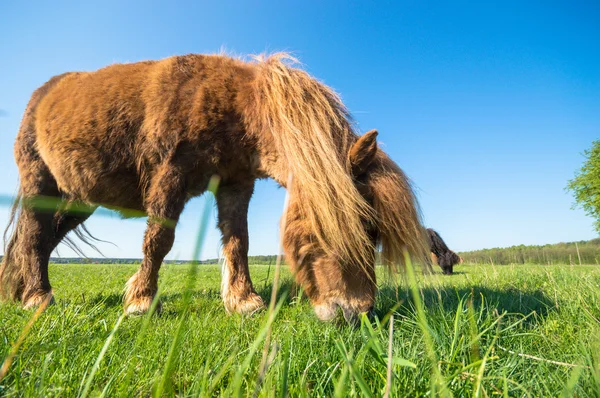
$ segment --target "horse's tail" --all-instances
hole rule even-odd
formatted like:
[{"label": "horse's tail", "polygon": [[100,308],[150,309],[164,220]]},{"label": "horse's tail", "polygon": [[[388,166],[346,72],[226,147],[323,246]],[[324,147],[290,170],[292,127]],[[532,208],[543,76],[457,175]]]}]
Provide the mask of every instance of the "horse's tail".
[{"label": "horse's tail", "polygon": [[15,198],[12,205],[9,218],[9,222],[4,232],[3,238],[4,246],[4,255],[0,264],[0,298],[7,300],[17,300],[20,296],[22,292],[22,283],[19,283],[23,280],[22,271],[18,265],[20,262],[16,258],[17,252],[16,247],[19,240],[19,232],[15,225],[18,212],[21,206],[20,191]]},{"label": "horse's tail", "polygon": [[[88,229],[85,224],[82,223],[72,230],[72,232],[75,236],[78,239],[101,256],[102,257],[106,257],[102,251],[96,244],[99,243],[107,243],[116,246],[113,242],[108,241],[98,238],[91,233]],[[88,255],[82,250],[80,246],[75,240],[68,236],[65,236],[60,243],[64,244],[66,246],[82,258],[89,259]]]},{"label": "horse's tail", "polygon": [[421,214],[419,206],[409,179],[396,163],[395,163],[384,153],[380,150],[374,162],[374,170],[369,178],[368,183],[373,193],[377,224],[379,232],[379,241],[381,245],[383,262],[391,268],[398,264],[405,264],[405,251],[411,256],[412,261],[424,265],[426,269],[431,269],[431,259],[426,230],[422,225]]},{"label": "horse's tail", "polygon": [[280,183],[285,184],[290,173],[293,177],[292,193],[298,200],[302,214],[311,224],[316,238],[325,252],[344,260],[365,262],[375,249],[363,226],[363,220],[371,220],[374,216],[372,209],[357,190],[349,172],[348,154],[350,147],[356,140],[349,113],[338,96],[332,89],[317,81],[304,71],[290,66],[298,61],[287,54],[280,53],[258,59],[255,78],[252,84],[252,99],[245,104],[244,114],[248,128],[256,134],[267,134],[274,144],[280,160],[277,164]]}]

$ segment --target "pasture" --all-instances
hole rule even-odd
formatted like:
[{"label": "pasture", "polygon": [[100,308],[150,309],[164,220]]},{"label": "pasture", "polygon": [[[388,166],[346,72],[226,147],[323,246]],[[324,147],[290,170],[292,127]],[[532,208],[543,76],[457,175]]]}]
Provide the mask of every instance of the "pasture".
[{"label": "pasture", "polygon": [[[352,328],[341,323],[320,323],[307,300],[299,298],[287,267],[282,267],[281,304],[274,320],[266,373],[259,372],[265,337],[266,310],[252,316],[226,315],[220,295],[220,267],[202,264],[194,278],[186,265],[164,265],[161,271],[162,311],[161,315],[123,317],[123,286],[138,267],[130,265],[50,265],[50,274],[57,302],[38,317],[20,347],[5,378],[0,381],[0,396],[209,396],[226,395],[249,396],[381,396],[386,392],[388,366],[391,362],[391,396],[422,396],[451,394],[455,396],[600,396],[600,266],[457,266],[455,276],[442,276],[439,267],[434,275],[426,276],[417,271],[416,283],[400,278],[397,289],[381,271],[376,309],[378,320]],[[0,304],[0,359],[5,358],[35,312],[10,303]],[[268,303],[274,267],[253,264],[251,271],[257,291]],[[191,274],[194,279],[190,296],[185,294]],[[391,340],[388,318],[394,314]]]}]

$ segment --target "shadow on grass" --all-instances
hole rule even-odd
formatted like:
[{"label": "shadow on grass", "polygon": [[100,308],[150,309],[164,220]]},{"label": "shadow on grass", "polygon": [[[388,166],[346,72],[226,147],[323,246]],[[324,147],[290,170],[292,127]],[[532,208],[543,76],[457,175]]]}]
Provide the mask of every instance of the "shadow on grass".
[{"label": "shadow on grass", "polygon": [[[68,304],[83,304],[90,307],[102,306],[107,309],[123,308],[124,304],[124,293],[99,293],[89,297],[83,296],[73,300],[67,300]],[[183,309],[180,305],[184,295],[183,291],[179,292],[171,292],[162,294],[160,299],[163,306],[163,310],[160,314],[161,317],[178,317],[181,313]],[[280,284],[278,291],[278,299],[287,292],[287,296],[284,303],[284,307],[289,306],[296,297],[299,290],[297,285],[290,279],[285,278]],[[193,301],[197,299],[208,300],[218,300],[222,307],[222,302],[220,292],[214,289],[207,289],[195,288],[192,293]],[[262,285],[256,290],[267,306],[271,296],[272,284]]]},{"label": "shadow on grass", "polygon": [[[283,294],[287,292],[287,295],[284,306],[289,305],[295,298],[298,293],[299,295],[299,287],[292,279],[288,278],[284,278],[279,284],[278,293],[278,300],[281,298]],[[271,298],[272,287],[272,283],[266,284],[262,283],[258,286],[259,287],[255,286],[257,292],[261,297],[267,306]]]},{"label": "shadow on grass", "polygon": [[[505,311],[512,314],[528,315],[534,312],[544,317],[555,307],[555,303],[542,290],[528,291],[524,292],[514,288],[504,289],[494,289],[480,285],[472,285],[474,286],[457,288],[452,286],[434,288],[430,287],[421,289],[424,307],[440,307],[447,312],[455,312],[461,299],[465,301],[472,299],[474,309],[479,311],[483,305],[490,310],[496,309],[500,313]],[[397,289],[389,285],[383,285],[377,294],[376,313],[380,317],[386,314],[400,301],[401,305],[396,312],[400,313],[408,311],[412,301],[408,287],[404,286]],[[299,286],[291,279],[286,279],[281,283],[279,297],[285,291],[289,292],[285,305],[297,300],[297,296],[301,293]],[[271,284],[258,288],[258,293],[267,303],[271,293]],[[302,299],[308,301],[305,295]]]},{"label": "shadow on grass", "polygon": [[[498,290],[479,285],[474,285],[467,288],[444,287],[434,288],[421,288],[421,297],[426,308],[439,308],[446,312],[456,312],[460,301],[472,300],[475,311],[480,311],[483,307],[489,311],[495,310],[500,314],[504,312],[525,316],[534,312],[539,315],[545,317],[555,307],[555,303],[541,290],[529,291],[525,292],[515,289],[508,289]],[[397,302],[402,303],[396,312],[406,316],[413,306],[410,293],[406,287],[396,288],[392,286],[384,286],[379,291],[376,312],[380,318],[389,312]]]},{"label": "shadow on grass", "polygon": [[[425,308],[451,314],[456,313],[460,301],[472,300],[473,306],[476,312],[483,310],[489,312],[496,311],[500,314],[504,312],[525,316],[529,315],[534,312],[540,316],[545,317],[555,307],[555,303],[541,290],[523,291],[509,288],[500,290],[478,285],[469,286],[459,288],[448,286],[435,288],[429,287],[421,289],[421,295]],[[383,285],[378,292],[375,313],[381,320],[399,303],[396,313],[402,316],[410,316],[414,307],[407,286],[396,287],[389,285]],[[85,298],[85,304],[93,306],[101,305],[107,308],[123,308],[123,293],[111,293],[109,294],[98,294],[89,298]],[[164,306],[160,317],[178,317],[183,309],[178,304],[183,296],[183,292],[173,292],[162,295],[161,300]],[[301,290],[297,284],[290,278],[284,278],[280,284],[278,298],[287,293],[283,306],[287,307],[298,301]],[[196,299],[218,300],[221,306],[220,294],[214,289],[205,290],[195,289],[192,296]],[[259,283],[257,287],[257,292],[268,306],[271,295],[272,284]],[[308,300],[304,295],[301,300],[308,304]]]},{"label": "shadow on grass", "polygon": [[110,294],[104,294],[100,293],[93,296],[89,298],[84,298],[84,304],[93,306],[102,305],[107,308],[116,307],[123,307],[123,294],[112,293]]}]

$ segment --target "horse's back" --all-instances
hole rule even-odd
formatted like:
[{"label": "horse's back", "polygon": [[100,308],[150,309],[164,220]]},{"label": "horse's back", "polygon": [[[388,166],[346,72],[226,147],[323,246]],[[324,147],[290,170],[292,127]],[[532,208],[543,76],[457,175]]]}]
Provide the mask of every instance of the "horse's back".
[{"label": "horse's back", "polygon": [[144,106],[141,96],[142,91],[154,64],[146,62],[142,63],[113,65],[94,72],[73,72],[68,74],[59,82],[41,99],[36,111],[36,128],[40,145],[55,147],[81,139],[102,141],[95,144],[104,144],[107,133],[122,136],[135,133],[134,129],[125,130],[125,126],[134,127],[137,120],[143,118]]},{"label": "horse's back", "polygon": [[[66,74],[42,93],[34,110],[36,148],[52,173],[62,191],[80,199],[123,206],[140,207],[143,199],[140,190],[153,167],[175,153],[186,162],[197,166],[198,159],[207,159],[233,151],[231,142],[241,142],[230,135],[244,136],[239,121],[232,117],[235,98],[239,85],[240,73],[243,64],[230,58],[217,56],[188,55],[168,58],[162,60],[112,65],[93,72],[74,72]],[[200,157],[198,151],[205,151],[212,156]],[[230,136],[226,137],[219,131],[227,131]]]},{"label": "horse's back", "polygon": [[[98,201],[130,206],[139,204],[140,200],[134,189],[138,182],[135,171],[132,148],[138,134],[144,110],[140,95],[152,63],[138,63],[111,66],[95,72],[73,72],[68,74],[50,89],[40,101],[35,112],[35,130],[37,147],[41,156],[64,193],[82,200]],[[121,197],[134,198],[124,201]],[[124,190],[131,191],[124,195]]]}]

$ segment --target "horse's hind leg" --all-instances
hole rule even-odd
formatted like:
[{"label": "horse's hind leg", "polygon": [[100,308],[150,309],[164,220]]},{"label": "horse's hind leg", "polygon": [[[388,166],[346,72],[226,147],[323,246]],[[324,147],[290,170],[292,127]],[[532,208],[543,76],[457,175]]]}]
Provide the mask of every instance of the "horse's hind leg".
[{"label": "horse's hind leg", "polygon": [[146,201],[146,210],[148,214],[148,224],[145,234],[143,246],[144,259],[137,273],[132,276],[127,283],[124,303],[126,312],[131,314],[148,312],[158,288],[158,273],[163,260],[170,250],[174,241],[175,231],[175,225],[183,209],[186,199],[183,175],[174,167],[170,165],[164,165],[153,178]]},{"label": "horse's hind leg", "polygon": [[[52,207],[60,200],[58,196],[41,200],[34,192],[38,191],[45,195],[55,195],[59,192],[54,186],[52,179],[46,177],[48,181],[42,189],[33,187],[25,181],[22,185],[21,190],[23,195],[22,208],[17,223],[16,228],[7,245],[4,261],[0,270],[0,283],[5,295],[16,301],[21,299],[26,307],[31,307],[43,302],[50,292],[50,286],[48,272],[48,261],[52,252],[66,235],[87,219],[95,209],[91,206],[88,212],[77,214],[53,213]],[[44,209],[39,209],[37,205],[41,205]]]},{"label": "horse's hind leg", "polygon": [[18,228],[22,228],[20,232],[22,239],[20,243],[22,252],[25,270],[24,277],[25,284],[22,299],[25,308],[37,306],[46,300],[47,296],[52,294],[48,271],[48,266],[49,260],[52,250],[52,225],[53,215],[48,213],[38,212],[36,210],[23,208],[19,220]]},{"label": "horse's hind leg", "polygon": [[223,251],[225,259],[223,270],[221,293],[227,312],[252,313],[264,307],[263,301],[253,288],[248,267],[248,238],[247,215],[249,203],[254,187],[254,181],[242,183],[232,184],[226,183],[220,186],[216,196],[218,209],[219,227],[222,233]]},{"label": "horse's hind leg", "polygon": [[5,264],[18,272],[19,277],[15,279],[16,287],[25,308],[34,307],[51,298],[52,292],[48,272],[48,263],[52,251],[54,209],[59,196],[55,181],[41,160],[37,158],[27,165],[26,171],[21,168],[21,185],[20,190],[22,206],[18,218],[15,232],[12,237],[6,254],[12,264]]}]

